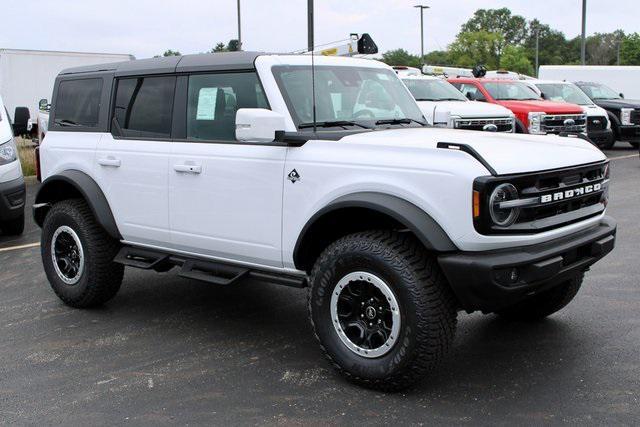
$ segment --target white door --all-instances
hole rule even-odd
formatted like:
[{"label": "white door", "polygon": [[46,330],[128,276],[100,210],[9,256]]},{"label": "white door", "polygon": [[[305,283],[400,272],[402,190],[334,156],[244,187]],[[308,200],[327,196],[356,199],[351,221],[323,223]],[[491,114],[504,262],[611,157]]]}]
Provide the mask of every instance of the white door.
[{"label": "white door", "polygon": [[235,141],[235,113],[238,108],[268,107],[255,73],[192,74],[189,79],[186,113],[186,142],[172,142],[169,163],[169,205],[172,242],[175,249],[223,259],[230,259],[273,266],[282,266],[281,242],[282,200],[286,146],[240,143]]},{"label": "white door", "polygon": [[112,134],[103,134],[97,146],[94,168],[96,179],[108,200],[120,232],[125,240],[132,242],[166,247],[170,245],[170,238],[168,212],[168,161],[170,149],[171,118],[175,81],[175,77],[162,77],[126,78],[118,81],[114,113],[115,119],[112,124]]}]

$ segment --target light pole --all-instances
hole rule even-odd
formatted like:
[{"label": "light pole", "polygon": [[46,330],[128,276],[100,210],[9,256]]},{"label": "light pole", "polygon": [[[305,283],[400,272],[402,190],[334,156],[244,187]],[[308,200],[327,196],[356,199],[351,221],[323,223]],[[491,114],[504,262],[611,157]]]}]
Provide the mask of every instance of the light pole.
[{"label": "light pole", "polygon": [[587,0],[582,0],[582,24],[581,47],[581,61],[582,65],[586,65],[586,16]]},{"label": "light pole", "polygon": [[535,76],[538,77],[539,69],[539,38],[540,30],[541,29],[537,28],[535,29],[536,41],[535,64]]},{"label": "light pole", "polygon": [[238,37],[238,50],[242,50],[241,26],[241,13],[240,0],[237,0],[237,21],[238,31],[237,29]]},{"label": "light pole", "polygon": [[313,52],[314,48],[314,0],[308,0],[307,5],[308,38],[308,51]]},{"label": "light pole", "polygon": [[421,5],[416,5],[415,8],[419,8],[420,10],[420,15],[421,37],[421,56],[420,58],[421,62],[424,62],[424,22],[423,15],[424,9],[429,9],[430,7],[431,6]]}]

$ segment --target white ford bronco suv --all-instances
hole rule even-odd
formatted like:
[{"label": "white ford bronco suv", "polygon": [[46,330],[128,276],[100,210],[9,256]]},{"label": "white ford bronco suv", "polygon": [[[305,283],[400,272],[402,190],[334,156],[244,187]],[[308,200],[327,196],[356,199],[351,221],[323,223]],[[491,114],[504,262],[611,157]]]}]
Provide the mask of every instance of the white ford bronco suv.
[{"label": "white ford bronco suv", "polygon": [[396,390],[410,385],[436,366],[452,345],[458,311],[496,313],[510,319],[538,319],[562,309],[576,294],[589,267],[613,249],[617,225],[606,213],[609,171],[605,155],[583,139],[429,128],[413,97],[391,68],[372,60],[237,52],[151,59],[65,70],[56,78],[48,132],[40,151],[43,182],[34,205],[34,219],[42,228],[41,252],[45,271],[54,292],[69,306],[84,308],[99,305],[114,297],[121,285],[125,265],[162,272],[178,267],[180,276],[225,286],[247,278],[309,289],[308,306],[314,331],[326,356],[352,381],[377,389]]}]

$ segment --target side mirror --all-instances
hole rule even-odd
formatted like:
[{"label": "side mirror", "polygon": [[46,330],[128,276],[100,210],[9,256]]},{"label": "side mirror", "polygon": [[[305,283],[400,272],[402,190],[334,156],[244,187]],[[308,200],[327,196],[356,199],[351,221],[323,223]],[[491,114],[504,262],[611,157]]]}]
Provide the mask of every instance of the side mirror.
[{"label": "side mirror", "polygon": [[281,114],[270,110],[257,108],[240,108],[236,114],[236,139],[241,142],[257,142],[268,143],[276,140],[279,133],[284,132],[285,126],[285,117]]},{"label": "side mirror", "polygon": [[624,99],[624,94],[622,93],[618,94],[620,95],[620,98]]},{"label": "side mirror", "polygon": [[47,111],[49,106],[48,100],[46,99],[40,99],[39,104],[39,110]]},{"label": "side mirror", "polygon": [[541,92],[540,94],[540,98],[544,100],[548,99],[547,98],[547,97],[544,92]]},{"label": "side mirror", "polygon": [[468,92],[467,91],[466,96],[469,100],[473,101],[475,100],[475,96],[474,93],[470,92]]},{"label": "side mirror", "polygon": [[30,113],[28,107],[16,107],[14,113],[13,128],[13,132],[15,136],[25,135],[29,133],[29,127]]}]

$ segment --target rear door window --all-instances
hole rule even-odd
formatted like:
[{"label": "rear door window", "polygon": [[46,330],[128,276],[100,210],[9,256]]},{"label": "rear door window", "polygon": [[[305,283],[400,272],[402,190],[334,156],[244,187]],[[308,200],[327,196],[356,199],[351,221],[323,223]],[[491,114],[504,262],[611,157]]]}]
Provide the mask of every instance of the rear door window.
[{"label": "rear door window", "polygon": [[176,78],[172,76],[123,78],[118,80],[114,106],[112,131],[121,136],[143,138],[170,138],[171,134],[173,104]]},{"label": "rear door window", "polygon": [[99,119],[100,104],[103,82],[103,78],[92,78],[88,79],[66,80],[59,82],[58,91],[55,108],[55,124],[64,127],[97,127]]}]

